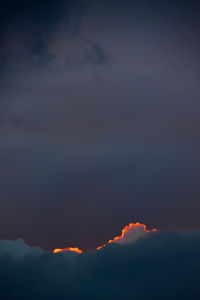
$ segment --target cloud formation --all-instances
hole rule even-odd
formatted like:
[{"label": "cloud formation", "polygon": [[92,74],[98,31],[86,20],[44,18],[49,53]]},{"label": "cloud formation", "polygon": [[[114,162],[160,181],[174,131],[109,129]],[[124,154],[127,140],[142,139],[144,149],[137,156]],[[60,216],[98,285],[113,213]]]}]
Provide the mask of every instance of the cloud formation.
[{"label": "cloud formation", "polygon": [[9,256],[15,259],[21,259],[27,256],[32,255],[39,255],[44,252],[41,248],[37,247],[32,247],[26,244],[23,240],[20,239],[15,241],[7,240],[0,240],[0,258],[2,258],[6,256]]},{"label": "cloud formation", "polygon": [[147,230],[146,225],[138,223],[131,223],[123,228],[122,233],[120,236],[116,237],[112,240],[109,240],[108,244],[109,243],[118,243],[122,245],[132,244],[132,243],[145,236],[146,236],[147,233],[155,232],[156,230],[157,229]]},{"label": "cloud formation", "polygon": [[[147,229],[145,224],[137,223],[129,223],[129,225],[125,226],[122,230],[121,235],[117,236],[112,239],[111,239],[106,243],[96,248],[96,250],[99,250],[108,245],[108,244],[115,243],[122,245],[132,244],[133,243],[139,239],[144,237],[148,233],[156,232],[158,230],[154,229],[148,230]],[[57,253],[69,251],[73,251],[79,253],[83,253],[83,250],[80,249],[76,247],[69,247],[65,248],[57,248],[53,250],[53,253]]]},{"label": "cloud formation", "polygon": [[116,243],[122,245],[126,245],[131,244],[137,241],[137,240],[146,236],[146,234],[158,231],[155,229],[147,230],[147,229],[145,224],[137,223],[129,223],[129,225],[125,226],[122,230],[121,235],[117,236],[110,240],[106,243],[101,246],[100,246],[96,249],[99,250],[106,246],[107,245],[112,243]]},{"label": "cloud formation", "polygon": [[200,293],[199,282],[200,260],[199,262],[200,242],[200,233],[157,233],[150,234],[129,245],[110,244],[101,250],[90,253],[77,254],[70,252],[60,254],[56,254],[41,252],[40,256],[30,249],[25,256],[23,243],[18,244],[18,250],[24,254],[17,257],[13,254],[14,243],[1,242],[1,248],[4,247],[4,254],[0,256],[0,282],[1,296],[5,299],[11,300],[16,299],[41,299],[46,300],[62,298],[67,299],[93,300],[112,299],[118,300],[147,299],[166,299],[180,300],[199,299]]}]

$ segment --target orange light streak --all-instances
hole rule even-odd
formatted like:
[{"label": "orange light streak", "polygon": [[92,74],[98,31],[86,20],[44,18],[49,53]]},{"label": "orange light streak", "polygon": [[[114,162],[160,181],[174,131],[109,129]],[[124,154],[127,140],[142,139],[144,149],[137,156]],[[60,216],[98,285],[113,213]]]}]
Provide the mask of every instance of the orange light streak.
[{"label": "orange light streak", "polygon": [[54,248],[53,253],[57,253],[69,251],[79,253],[79,254],[83,253],[83,251],[76,247],[70,247],[66,248],[62,248],[64,249],[58,248],[55,249]]}]

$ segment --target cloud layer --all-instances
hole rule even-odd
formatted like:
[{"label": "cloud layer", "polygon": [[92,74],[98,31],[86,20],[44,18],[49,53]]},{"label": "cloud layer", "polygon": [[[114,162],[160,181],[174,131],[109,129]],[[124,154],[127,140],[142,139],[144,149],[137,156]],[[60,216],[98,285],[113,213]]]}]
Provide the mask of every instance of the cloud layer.
[{"label": "cloud layer", "polygon": [[[112,299],[124,300],[141,299],[170,299],[179,300],[199,299],[200,294],[199,281],[200,262],[199,258],[200,248],[200,233],[157,233],[150,234],[134,243],[127,245],[111,244],[101,250],[90,253],[78,254],[69,252],[61,254],[57,254],[47,253],[41,250],[37,252],[21,242],[9,242],[1,241],[0,248],[4,247],[4,252],[0,251],[0,282],[1,296],[5,299],[31,299],[46,300],[62,298],[67,299],[93,300]],[[16,257],[15,253],[16,247],[20,253],[20,247],[23,255]],[[29,249],[24,256],[24,248]]]}]

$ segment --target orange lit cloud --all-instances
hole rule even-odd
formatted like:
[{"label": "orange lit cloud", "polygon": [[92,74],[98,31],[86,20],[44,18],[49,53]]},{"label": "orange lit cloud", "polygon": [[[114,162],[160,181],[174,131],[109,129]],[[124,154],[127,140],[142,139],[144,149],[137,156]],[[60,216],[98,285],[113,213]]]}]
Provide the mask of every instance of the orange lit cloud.
[{"label": "orange lit cloud", "polygon": [[79,253],[79,254],[83,253],[83,251],[76,247],[70,247],[66,248],[62,248],[64,249],[58,248],[55,249],[54,248],[53,253],[57,253],[69,251]]},{"label": "orange lit cloud", "polygon": [[[120,236],[115,237],[104,244],[96,248],[96,250],[99,250],[106,246],[108,244],[113,243],[126,244],[130,244],[134,242],[140,238],[144,237],[147,233],[157,231],[156,229],[147,230],[146,226],[145,224],[137,223],[130,223],[130,224],[124,227]],[[64,249],[57,248],[53,250],[53,253],[57,253],[69,251],[75,252],[80,254],[84,252],[83,251],[76,247],[69,247],[67,248],[62,248]]]},{"label": "orange lit cloud", "polygon": [[97,250],[99,250],[108,244],[113,243],[126,244],[130,244],[134,242],[140,238],[144,237],[147,233],[158,231],[155,229],[147,230],[146,226],[145,224],[137,223],[130,223],[130,224],[124,227],[120,236],[118,236],[110,240],[105,244],[102,244],[104,245],[98,247]]}]

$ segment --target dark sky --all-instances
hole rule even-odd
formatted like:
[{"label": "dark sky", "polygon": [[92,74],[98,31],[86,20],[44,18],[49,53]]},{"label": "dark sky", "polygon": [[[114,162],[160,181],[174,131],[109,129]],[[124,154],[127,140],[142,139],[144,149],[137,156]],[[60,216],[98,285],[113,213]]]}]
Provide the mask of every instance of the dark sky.
[{"label": "dark sky", "polygon": [[165,230],[200,230],[200,190],[200,58],[200,9],[197,1],[152,1],[110,0],[104,1],[30,0],[0,1],[0,205],[0,239],[10,239],[23,238],[29,245],[39,245],[46,249],[75,245],[81,248],[93,248],[118,234],[121,228],[130,222],[143,222],[149,226]]}]

